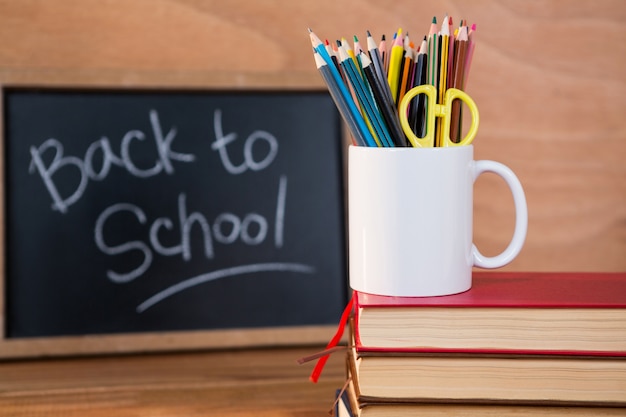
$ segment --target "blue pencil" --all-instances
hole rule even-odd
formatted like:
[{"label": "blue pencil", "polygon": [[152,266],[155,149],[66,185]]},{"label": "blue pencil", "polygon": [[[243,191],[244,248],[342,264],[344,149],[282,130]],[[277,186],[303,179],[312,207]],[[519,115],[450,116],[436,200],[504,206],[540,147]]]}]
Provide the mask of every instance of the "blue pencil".
[{"label": "blue pencil", "polygon": [[361,133],[356,120],[349,107],[345,98],[341,93],[331,73],[328,65],[316,50],[314,54],[316,65],[319,71],[327,85],[332,98],[341,114],[344,120],[347,124],[358,146],[369,146]]},{"label": "blue pencil", "polygon": [[377,107],[369,89],[366,85],[357,68],[354,62],[350,57],[343,46],[339,48],[340,58],[340,63],[352,85],[359,101],[383,146],[388,147],[394,147],[394,145],[387,128]]},{"label": "blue pencil", "polygon": [[[346,115],[344,117],[357,141],[363,143],[368,146],[376,146],[375,141],[354,101],[343,80],[327,51],[324,45],[311,29],[309,29],[310,38],[314,49],[326,64],[326,68],[330,71],[323,70],[322,76],[328,71],[330,74],[329,80],[326,80],[329,89],[335,90],[334,94],[337,96],[337,100],[342,103],[345,108]],[[328,83],[332,78],[332,83]]]}]

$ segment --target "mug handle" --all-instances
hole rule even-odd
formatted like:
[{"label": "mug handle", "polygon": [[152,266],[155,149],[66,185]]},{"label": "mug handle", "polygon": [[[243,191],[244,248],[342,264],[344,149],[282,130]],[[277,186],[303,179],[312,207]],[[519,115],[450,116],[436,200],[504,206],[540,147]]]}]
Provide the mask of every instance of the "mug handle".
[{"label": "mug handle", "polygon": [[510,263],[520,252],[524,243],[527,234],[528,216],[526,198],[521,184],[519,180],[512,170],[505,165],[498,162],[487,160],[475,161],[474,172],[474,182],[482,173],[491,172],[496,174],[503,178],[509,187],[513,196],[516,214],[515,229],[511,240],[507,248],[501,254],[491,257],[483,256],[474,244],[472,247],[473,265],[477,267],[489,269],[498,268]]}]

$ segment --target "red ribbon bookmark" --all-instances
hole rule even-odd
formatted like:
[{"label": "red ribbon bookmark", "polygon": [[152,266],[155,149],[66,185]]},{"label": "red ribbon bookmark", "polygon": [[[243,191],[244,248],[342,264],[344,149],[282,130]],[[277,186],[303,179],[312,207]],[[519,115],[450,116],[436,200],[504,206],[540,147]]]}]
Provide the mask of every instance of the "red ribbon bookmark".
[{"label": "red ribbon bookmark", "polygon": [[353,308],[353,297],[351,297],[342,314],[337,330],[335,334],[326,347],[326,354],[320,357],[309,378],[313,383],[317,383],[320,376],[326,363],[333,348],[335,348],[341,339],[342,336]]}]

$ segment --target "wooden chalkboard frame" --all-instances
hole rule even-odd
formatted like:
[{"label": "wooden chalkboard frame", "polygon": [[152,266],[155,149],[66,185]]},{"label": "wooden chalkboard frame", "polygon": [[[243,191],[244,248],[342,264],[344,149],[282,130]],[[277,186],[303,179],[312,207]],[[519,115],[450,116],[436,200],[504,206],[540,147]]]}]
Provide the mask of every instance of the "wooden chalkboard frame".
[{"label": "wooden chalkboard frame", "polygon": [[[33,72],[2,70],[0,75],[0,183],[3,187],[0,199],[0,360],[22,358],[112,354],[209,349],[223,349],[253,347],[322,345],[328,341],[336,329],[336,325],[296,326],[265,328],[149,332],[97,335],[34,337],[13,339],[6,337],[5,246],[5,161],[4,142],[5,122],[4,95],[6,90],[12,88],[44,88],[106,90],[110,89],[131,91],[140,90],[227,90],[302,90],[321,91],[326,89],[317,73],[232,74],[219,72],[200,74],[162,73],[123,71],[96,71],[44,70]],[[348,144],[349,138],[344,128],[342,133],[344,149]],[[344,181],[345,182],[345,152],[343,152]]]}]

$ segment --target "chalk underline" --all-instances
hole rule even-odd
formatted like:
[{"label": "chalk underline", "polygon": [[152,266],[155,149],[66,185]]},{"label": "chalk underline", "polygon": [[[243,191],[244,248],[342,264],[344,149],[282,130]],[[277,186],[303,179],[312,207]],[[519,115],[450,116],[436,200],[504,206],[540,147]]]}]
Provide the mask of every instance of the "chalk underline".
[{"label": "chalk underline", "polygon": [[217,270],[190,278],[169,287],[157,293],[138,305],[136,309],[137,313],[142,313],[149,308],[173,295],[190,288],[207,282],[223,278],[239,275],[270,271],[281,272],[294,272],[310,274],[315,273],[315,268],[311,266],[297,263],[258,263],[256,264],[244,265]]}]

